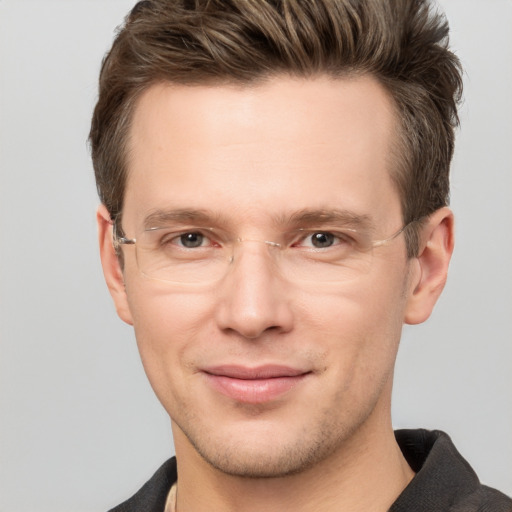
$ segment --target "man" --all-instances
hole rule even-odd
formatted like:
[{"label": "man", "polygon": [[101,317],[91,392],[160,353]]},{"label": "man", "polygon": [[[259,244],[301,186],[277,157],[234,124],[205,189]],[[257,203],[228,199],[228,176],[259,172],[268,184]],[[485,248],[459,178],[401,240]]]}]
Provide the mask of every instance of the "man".
[{"label": "man", "polygon": [[105,277],[120,317],[134,327],[144,367],[155,392],[171,418],[176,453],[134,497],[113,510],[184,511],[294,511],[512,510],[512,500],[482,485],[444,433],[420,430],[392,432],[390,409],[393,368],[403,325],[425,322],[443,288],[453,247],[453,214],[448,208],[448,176],[461,87],[459,62],[447,48],[447,25],[424,1],[274,0],[188,1],[150,0],[136,4],[104,62],[90,137],[101,206],[98,211],[100,248]]}]

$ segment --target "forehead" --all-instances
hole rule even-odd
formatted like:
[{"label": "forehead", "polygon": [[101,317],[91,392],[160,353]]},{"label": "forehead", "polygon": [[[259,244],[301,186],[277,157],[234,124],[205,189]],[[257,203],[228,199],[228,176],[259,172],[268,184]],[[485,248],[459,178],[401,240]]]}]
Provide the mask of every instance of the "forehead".
[{"label": "forehead", "polygon": [[261,220],[266,214],[287,215],[293,210],[337,208],[377,216],[399,209],[399,201],[390,178],[391,152],[396,126],[392,101],[382,87],[371,77],[333,79],[325,77],[306,79],[276,77],[258,85],[188,86],[165,84],[154,85],[141,96],[134,112],[129,141],[128,176],[125,194],[124,216],[140,217],[155,209],[203,209]]}]

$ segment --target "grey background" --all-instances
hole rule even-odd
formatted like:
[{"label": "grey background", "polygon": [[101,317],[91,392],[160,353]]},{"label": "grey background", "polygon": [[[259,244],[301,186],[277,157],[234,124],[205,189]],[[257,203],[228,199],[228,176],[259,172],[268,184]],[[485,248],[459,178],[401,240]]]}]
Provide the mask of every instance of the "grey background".
[{"label": "grey background", "polygon": [[[0,0],[0,475],[0,512],[50,512],[106,510],[136,490],[172,452],[170,427],[142,372],[131,329],[118,320],[103,282],[97,250],[94,214],[97,202],[86,140],[100,62],[112,39],[114,29],[132,4],[132,0]],[[431,320],[422,326],[406,328],[398,363],[393,407],[396,427],[424,427],[445,429],[485,482],[512,495],[512,165],[512,35],[512,2],[508,0],[445,0],[441,2],[452,25],[452,43],[466,67],[466,91],[452,181],[452,205],[457,217],[457,244],[447,288]]]}]

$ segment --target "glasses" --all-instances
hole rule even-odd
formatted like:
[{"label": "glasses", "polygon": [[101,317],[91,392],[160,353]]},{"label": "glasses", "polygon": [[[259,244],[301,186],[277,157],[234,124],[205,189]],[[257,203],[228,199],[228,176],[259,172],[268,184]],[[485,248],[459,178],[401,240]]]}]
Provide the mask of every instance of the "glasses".
[{"label": "glasses", "polygon": [[370,271],[375,255],[375,249],[391,242],[417,220],[412,221],[384,239],[372,240],[370,232],[346,227],[324,226],[320,229],[301,228],[283,233],[274,241],[243,238],[216,228],[180,225],[165,225],[146,228],[135,239],[121,236],[116,220],[113,224],[113,245],[117,252],[122,245],[134,245],[138,269],[145,277],[168,283],[186,285],[215,283],[223,279],[232,270],[242,254],[242,246],[250,246],[268,260],[272,270],[291,282],[334,283],[355,279]]}]

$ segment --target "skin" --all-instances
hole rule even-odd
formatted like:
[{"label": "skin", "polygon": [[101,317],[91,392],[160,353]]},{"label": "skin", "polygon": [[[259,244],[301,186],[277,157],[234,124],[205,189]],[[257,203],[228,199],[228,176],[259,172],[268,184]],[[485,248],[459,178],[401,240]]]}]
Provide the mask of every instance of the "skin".
[{"label": "skin", "polygon": [[[356,279],[341,283],[293,283],[275,271],[264,244],[244,243],[225,277],[213,286],[196,287],[171,285],[144,277],[137,268],[133,246],[123,247],[125,265],[122,271],[112,248],[112,233],[108,213],[102,205],[97,213],[103,270],[120,318],[134,327],[143,364],[154,391],[171,417],[178,464],[178,509],[185,512],[206,510],[271,511],[387,510],[413,476],[394,439],[390,414],[393,369],[403,323],[419,323],[427,319],[444,285],[453,243],[453,217],[446,207],[434,213],[422,230],[419,257],[408,260],[403,235],[374,250],[371,268]],[[127,237],[136,237],[146,216],[155,210],[206,209],[220,226],[252,240],[269,240],[284,227],[276,221],[302,210],[332,210],[341,208],[371,220],[376,239],[385,238],[402,226],[399,196],[390,177],[391,149],[397,129],[392,100],[371,76],[354,79],[297,79],[281,76],[252,87],[153,85],[138,101],[130,136],[129,174],[123,210],[123,228]],[[253,368],[268,364],[283,365],[304,371],[305,377],[283,394],[252,404],[218,392],[203,369],[226,364]]]}]

